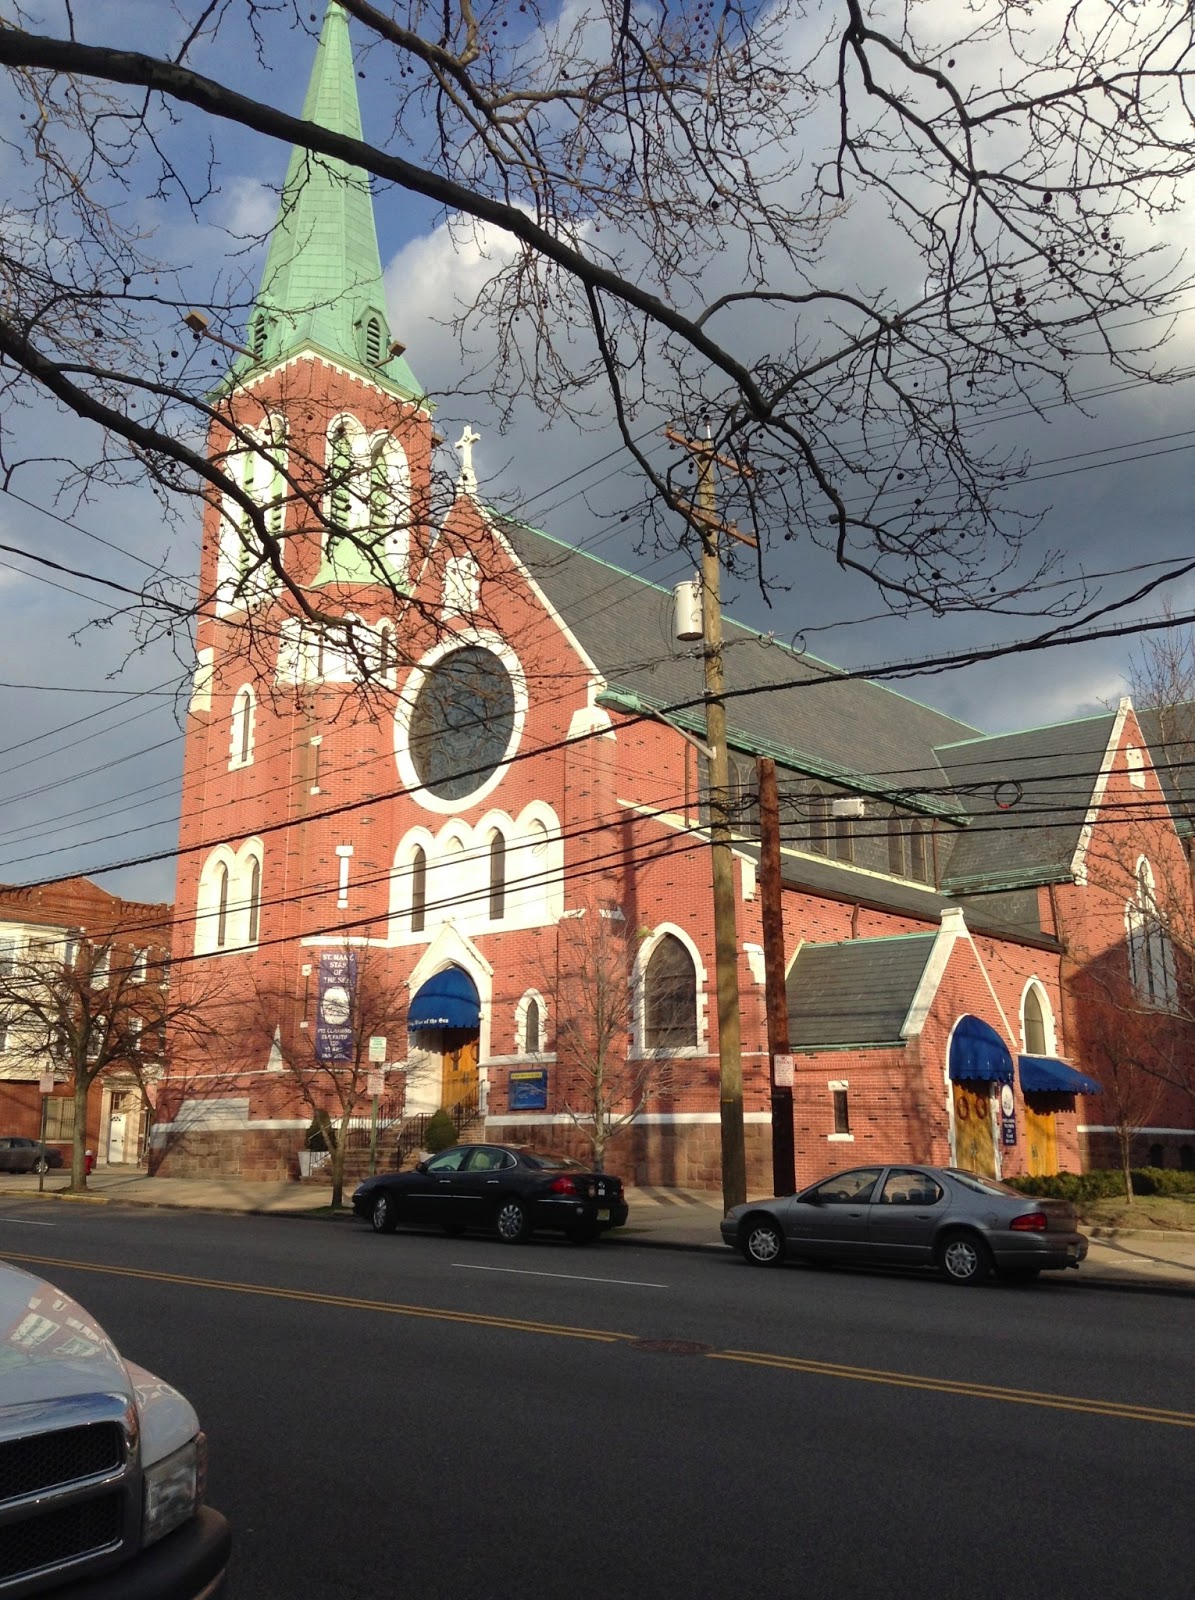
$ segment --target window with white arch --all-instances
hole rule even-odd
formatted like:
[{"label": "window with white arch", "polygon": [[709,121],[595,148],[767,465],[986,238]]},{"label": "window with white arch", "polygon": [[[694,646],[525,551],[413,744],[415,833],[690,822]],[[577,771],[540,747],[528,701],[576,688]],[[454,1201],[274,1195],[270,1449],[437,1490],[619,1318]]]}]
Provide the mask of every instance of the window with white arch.
[{"label": "window with white arch", "polygon": [[248,685],[243,685],[234,698],[231,720],[229,763],[229,768],[239,768],[252,764],[255,739],[255,702],[252,688]]},{"label": "window with white arch", "polygon": [[1127,949],[1130,979],[1136,997],[1145,1005],[1163,1010],[1174,1010],[1177,1002],[1177,987],[1174,951],[1163,913],[1158,905],[1153,870],[1148,860],[1142,856],[1137,863],[1135,898],[1126,906],[1125,916]]},{"label": "window with white arch", "polygon": [[[257,427],[241,427],[221,463],[226,474],[262,513],[268,538],[280,538],[285,532],[288,456],[286,419],[280,415],[270,415]],[[222,500],[217,565],[217,604],[223,611],[261,602],[275,590],[279,581],[247,509],[239,499],[227,494]]]},{"label": "window with white arch", "polygon": [[641,1041],[644,1051],[693,1051],[698,1044],[697,966],[692,952],[677,934],[666,931],[658,936],[647,952],[641,967]]},{"label": "window with white arch", "polygon": [[262,898],[263,859],[261,844],[250,840],[235,852],[227,845],[218,846],[209,856],[201,871],[197,896],[194,946],[196,954],[209,954],[254,945],[259,941]]},{"label": "window with white arch", "polygon": [[547,1053],[546,1037],[547,1010],[544,998],[537,990],[531,990],[522,996],[516,1007],[515,1024],[516,1053],[521,1056],[535,1057]]},{"label": "window with white arch", "polygon": [[391,434],[373,440],[370,461],[369,531],[372,545],[380,552],[396,579],[405,580],[410,550],[411,506],[411,481],[409,463],[403,447]]},{"label": "window with white arch", "polygon": [[1033,1056],[1048,1056],[1054,1053],[1054,1030],[1052,1010],[1047,994],[1040,984],[1035,979],[1026,989],[1022,1004],[1022,1040],[1025,1054]]}]

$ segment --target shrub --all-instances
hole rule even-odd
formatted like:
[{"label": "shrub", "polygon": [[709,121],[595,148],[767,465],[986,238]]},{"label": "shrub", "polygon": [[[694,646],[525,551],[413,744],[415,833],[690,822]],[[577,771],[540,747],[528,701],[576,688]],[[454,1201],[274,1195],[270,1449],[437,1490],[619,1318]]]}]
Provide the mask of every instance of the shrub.
[{"label": "shrub", "polygon": [[[1079,1174],[1065,1173],[1048,1176],[1041,1175],[1012,1177],[1004,1180],[1012,1187],[1023,1193],[1044,1198],[1055,1198],[1081,1203],[1107,1198],[1120,1198],[1124,1196],[1124,1181],[1119,1169],[1099,1169]],[[1132,1192],[1137,1195],[1172,1196],[1195,1196],[1195,1172],[1170,1169],[1142,1168],[1131,1171]]]},{"label": "shrub", "polygon": [[1195,1196],[1195,1171],[1153,1168],[1134,1169],[1132,1176],[1134,1193],[1141,1195],[1168,1196]]},{"label": "shrub", "polygon": [[317,1152],[327,1152],[329,1148],[329,1135],[331,1131],[331,1120],[327,1112],[321,1110],[314,1115],[305,1134],[304,1146],[307,1150]]},{"label": "shrub", "polygon": [[1044,1198],[1064,1199],[1075,1204],[1124,1195],[1123,1176],[1117,1170],[1094,1170],[1079,1174],[1064,1172],[1053,1175],[1036,1175],[1016,1177],[1004,1180],[1020,1192]]},{"label": "shrub", "polygon": [[458,1131],[451,1115],[447,1110],[441,1108],[434,1113],[430,1120],[425,1137],[425,1149],[434,1154],[450,1147],[458,1142]]}]

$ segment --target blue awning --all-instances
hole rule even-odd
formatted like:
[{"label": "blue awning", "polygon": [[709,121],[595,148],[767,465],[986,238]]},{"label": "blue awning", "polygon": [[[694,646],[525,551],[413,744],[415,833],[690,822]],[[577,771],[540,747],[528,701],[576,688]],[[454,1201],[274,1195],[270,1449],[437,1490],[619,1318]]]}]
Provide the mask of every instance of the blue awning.
[{"label": "blue awning", "polygon": [[952,1081],[1012,1082],[1014,1073],[1011,1055],[1000,1035],[989,1025],[976,1016],[968,1014],[963,1017],[954,1030],[950,1045],[948,1075]]},{"label": "blue awning", "polygon": [[1100,1094],[1102,1089],[1098,1082],[1085,1074],[1054,1058],[1022,1055],[1017,1058],[1022,1091],[1033,1093]]},{"label": "blue awning", "polygon": [[477,989],[468,974],[458,967],[450,966],[427,980],[412,999],[408,1012],[408,1026],[410,1030],[446,1027],[468,1029],[478,1028],[480,1018],[480,1003]]}]

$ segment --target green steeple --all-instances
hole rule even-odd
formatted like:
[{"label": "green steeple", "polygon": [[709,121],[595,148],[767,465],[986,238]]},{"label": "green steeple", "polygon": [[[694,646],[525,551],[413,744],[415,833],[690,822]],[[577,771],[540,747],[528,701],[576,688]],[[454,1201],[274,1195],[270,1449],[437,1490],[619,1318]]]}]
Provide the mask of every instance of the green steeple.
[{"label": "green steeple", "polygon": [[[388,356],[392,337],[385,304],[380,257],[368,180],[362,169],[296,145],[289,162],[279,212],[245,342],[255,359],[242,358],[233,367],[233,378],[242,379],[258,364],[272,364],[305,345],[369,372],[413,399],[424,393],[404,358]],[[303,119],[356,139],[363,136],[347,14],[335,0],[328,5],[302,113]]]}]

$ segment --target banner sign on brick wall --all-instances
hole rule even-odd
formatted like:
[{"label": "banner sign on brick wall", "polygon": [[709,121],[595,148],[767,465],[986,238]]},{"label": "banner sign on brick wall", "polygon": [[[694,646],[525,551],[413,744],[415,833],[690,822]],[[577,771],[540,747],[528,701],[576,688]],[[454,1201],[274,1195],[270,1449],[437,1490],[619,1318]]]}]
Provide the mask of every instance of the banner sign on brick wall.
[{"label": "banner sign on brick wall", "polygon": [[319,956],[319,978],[316,1032],[316,1052],[320,1061],[343,1061],[353,1059],[352,1030],[352,1011],[357,973],[357,955],[351,952],[325,952]]}]

